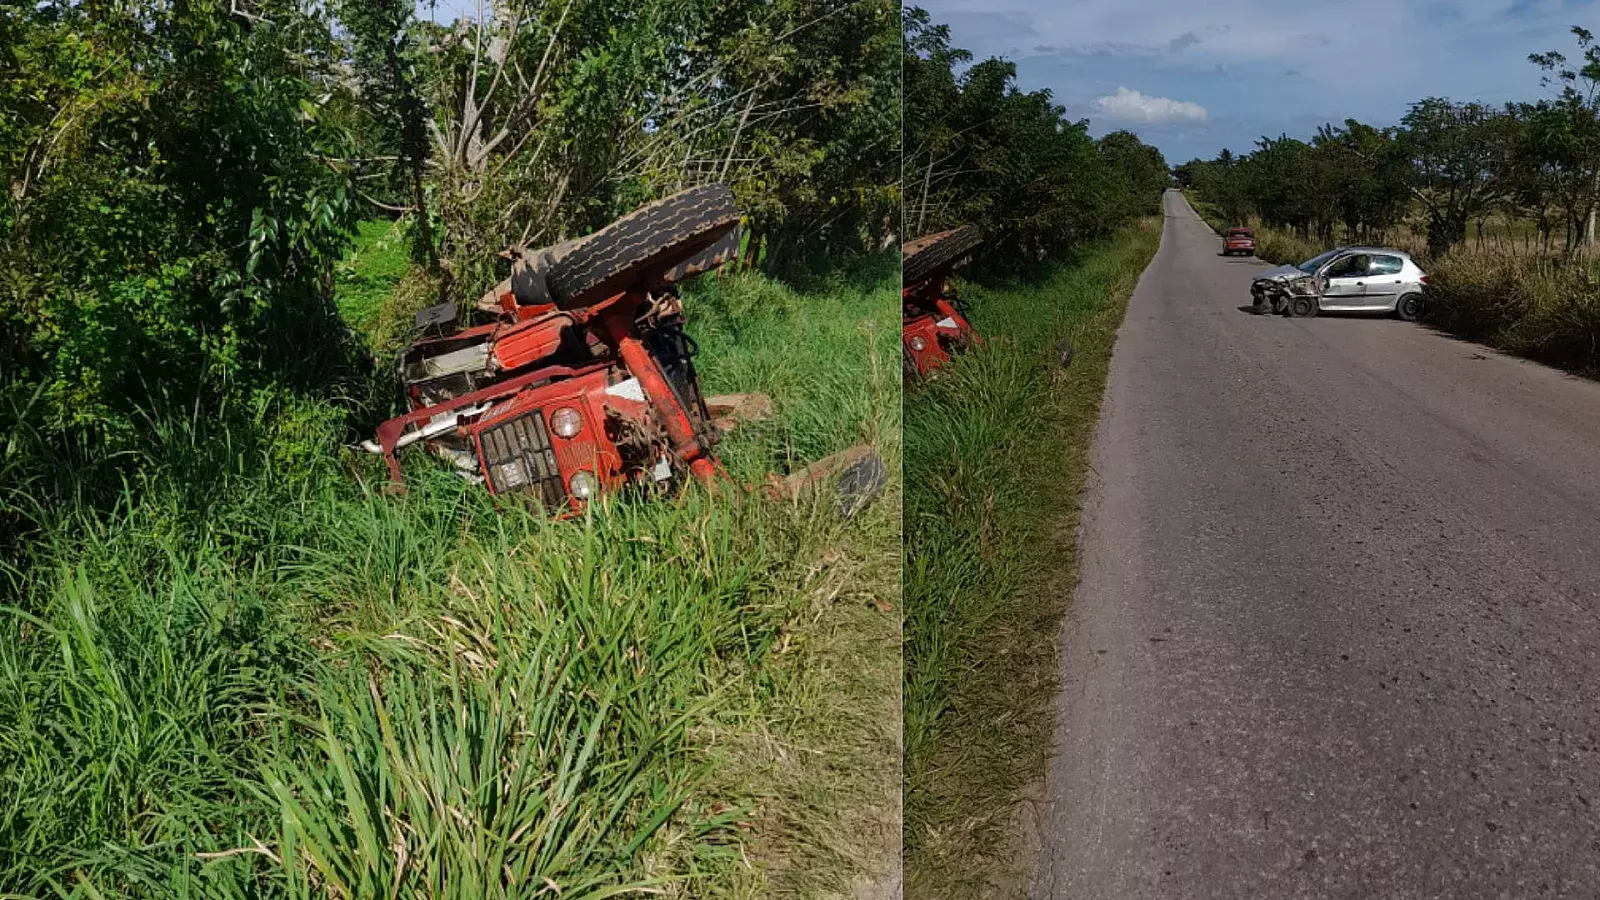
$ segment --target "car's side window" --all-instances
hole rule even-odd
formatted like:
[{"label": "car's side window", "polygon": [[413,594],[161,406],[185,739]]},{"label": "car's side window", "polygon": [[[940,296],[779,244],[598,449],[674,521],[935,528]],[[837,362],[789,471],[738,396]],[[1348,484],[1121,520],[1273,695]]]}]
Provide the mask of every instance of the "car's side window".
[{"label": "car's side window", "polygon": [[1336,261],[1327,272],[1327,277],[1334,278],[1355,277],[1367,274],[1369,257],[1365,255],[1352,255]]},{"label": "car's side window", "polygon": [[1404,263],[1400,257],[1386,255],[1378,255],[1373,258],[1369,274],[1376,275],[1390,275],[1397,274],[1403,269]]}]

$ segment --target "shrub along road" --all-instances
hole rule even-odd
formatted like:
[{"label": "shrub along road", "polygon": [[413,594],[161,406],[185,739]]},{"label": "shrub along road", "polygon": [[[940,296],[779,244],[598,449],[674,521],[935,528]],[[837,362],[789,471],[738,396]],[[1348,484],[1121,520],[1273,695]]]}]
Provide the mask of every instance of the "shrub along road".
[{"label": "shrub along road", "polygon": [[1600,386],[1391,319],[1260,317],[1242,311],[1258,261],[1220,258],[1220,241],[1177,193],[1168,193],[1162,247],[1134,293],[1114,356],[1085,509],[1079,589],[1063,635],[1064,684],[1036,898],[1595,895],[1600,889],[1600,759],[1600,550]]}]

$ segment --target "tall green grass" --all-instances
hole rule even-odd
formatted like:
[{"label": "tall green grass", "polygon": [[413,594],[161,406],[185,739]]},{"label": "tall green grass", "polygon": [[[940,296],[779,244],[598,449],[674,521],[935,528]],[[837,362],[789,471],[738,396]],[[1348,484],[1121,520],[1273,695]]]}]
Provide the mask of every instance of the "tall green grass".
[{"label": "tall green grass", "polygon": [[[847,522],[826,493],[781,503],[730,486],[659,501],[608,499],[575,520],[554,520],[518,502],[499,503],[417,453],[408,462],[409,494],[388,497],[374,460],[343,448],[353,413],[332,401],[284,396],[218,423],[162,414],[110,503],[89,503],[21,477],[0,485],[9,508],[33,510],[21,555],[8,566],[0,617],[0,894],[22,896],[364,897],[830,896],[882,857],[848,852],[887,839],[854,816],[859,803],[893,804],[898,773],[884,768],[883,701],[896,693],[898,663],[868,652],[894,643],[895,622],[871,605],[897,602],[898,477],[880,502]],[[752,481],[868,437],[898,472],[899,394],[893,379],[896,281],[887,260],[876,268],[801,292],[749,275],[699,286],[687,299],[708,391],[770,390],[778,417],[728,438],[725,454],[739,479]],[[871,775],[824,784],[809,751]],[[838,717],[819,724],[803,713],[814,695],[831,696]],[[7,459],[28,459],[24,433]]]},{"label": "tall green grass", "polygon": [[337,306],[341,316],[351,328],[364,333],[373,333],[387,303],[406,274],[409,266],[407,251],[408,239],[401,222],[385,220],[366,220],[359,223],[351,249],[335,269]]},{"label": "tall green grass", "polygon": [[[1115,336],[1134,285],[1159,244],[1160,221],[1146,220],[1070,262],[1024,276],[977,280],[966,287],[984,346],[955,359],[929,384],[908,392],[906,401],[905,684],[906,782],[905,845],[907,898],[1024,897],[1026,890],[1026,850],[1013,825],[1019,798],[1043,774],[1051,743],[1057,666],[1057,631],[1074,582],[1074,541],[1079,499]],[[1077,347],[1070,369],[1060,370],[1057,345],[1065,337]]]}]

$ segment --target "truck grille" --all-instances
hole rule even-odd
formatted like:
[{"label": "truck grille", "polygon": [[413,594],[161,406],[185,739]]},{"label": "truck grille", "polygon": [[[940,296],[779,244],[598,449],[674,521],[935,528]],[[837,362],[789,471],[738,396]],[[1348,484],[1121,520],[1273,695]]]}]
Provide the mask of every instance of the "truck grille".
[{"label": "truck grille", "polygon": [[556,459],[542,413],[534,411],[492,426],[482,431],[480,439],[484,465],[492,490],[497,494],[521,491],[536,494],[547,506],[554,507],[565,501],[565,491]]}]

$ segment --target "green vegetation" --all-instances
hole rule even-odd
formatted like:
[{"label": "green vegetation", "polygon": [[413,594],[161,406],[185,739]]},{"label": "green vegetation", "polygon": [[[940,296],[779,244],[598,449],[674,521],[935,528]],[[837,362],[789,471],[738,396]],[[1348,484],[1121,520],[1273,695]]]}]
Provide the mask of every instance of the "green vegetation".
[{"label": "green vegetation", "polygon": [[396,222],[385,220],[365,220],[358,223],[351,248],[335,269],[335,302],[340,316],[347,324],[370,340],[374,339],[386,303],[405,277],[410,264],[406,251],[404,235]]},{"label": "green vegetation", "polygon": [[[1310,142],[1287,137],[1260,139],[1254,152],[1240,157],[1225,149],[1214,161],[1192,160],[1173,169],[1181,185],[1192,188],[1232,224],[1246,224],[1249,218],[1328,243],[1340,232],[1350,241],[1381,242],[1410,227],[1424,235],[1429,254],[1441,257],[1476,233],[1480,247],[1488,224],[1500,223],[1503,237],[1520,237],[1526,250],[1570,256],[1594,242],[1594,213],[1600,202],[1600,46],[1588,30],[1573,27],[1581,58],[1575,66],[1556,50],[1529,57],[1545,73],[1544,84],[1559,90],[1554,98],[1495,107],[1431,97],[1413,103],[1399,126],[1380,129],[1348,119],[1341,128],[1326,124]],[[1528,228],[1503,228],[1505,222],[1521,220]]]},{"label": "green vegetation", "polygon": [[[887,610],[897,597],[898,490],[846,523],[827,496],[783,504],[729,488],[663,501],[611,499],[578,520],[555,520],[519,503],[500,504],[418,453],[405,497],[383,496],[381,467],[341,447],[346,413],[334,405],[286,401],[222,423],[165,412],[114,509],[58,504],[11,482],[5,499],[39,524],[24,552],[3,570],[9,604],[0,616],[0,883],[24,895],[368,896],[392,890],[450,896],[612,896],[629,886],[674,896],[841,895],[862,866],[879,866],[894,853],[898,825],[856,811],[895,810],[897,627]],[[698,285],[686,300],[703,350],[708,390],[770,390],[777,417],[729,437],[726,458],[740,482],[870,438],[898,472],[899,398],[894,356],[894,260],[883,260],[803,294],[753,273]],[[10,453],[30,454],[35,436],[23,427],[10,433]]]},{"label": "green vegetation", "polygon": [[[931,383],[907,393],[905,414],[907,530],[905,556],[906,896],[910,898],[1025,897],[1028,871],[1026,840],[1016,831],[1017,800],[1043,773],[1053,739],[1060,620],[1071,597],[1079,500],[1115,337],[1134,284],[1159,245],[1160,220],[1146,219],[1069,260],[1021,276],[976,279],[967,287],[974,321],[986,343],[952,361]],[[1072,340],[1077,353],[1069,368],[1060,369],[1057,346],[1064,337]]]},{"label": "green vegetation", "polygon": [[[904,13],[906,231],[913,236],[974,224],[985,234],[980,272],[1025,271],[1027,277],[975,277],[973,323],[986,342],[940,370],[933,382],[908,393],[906,409],[905,670],[905,894],[914,899],[1025,895],[1027,851],[1013,821],[1023,792],[1042,774],[1052,738],[1058,623],[1072,590],[1072,525],[1111,349],[1128,295],[1159,241],[1159,228],[1140,218],[1156,213],[1171,176],[1159,152],[1125,131],[1092,139],[1086,122],[1071,122],[1047,91],[1021,91],[1013,64],[1000,58],[975,62],[926,11],[910,6]],[[1057,343],[1070,336],[1079,357],[1065,373],[1058,368]]]},{"label": "green vegetation", "polygon": [[1600,374],[1600,256],[1595,248],[1594,220],[1600,201],[1600,48],[1589,31],[1573,28],[1582,58],[1573,66],[1558,52],[1535,54],[1530,60],[1546,73],[1545,84],[1559,89],[1556,98],[1495,108],[1432,98],[1415,103],[1399,128],[1378,129],[1348,120],[1343,128],[1326,126],[1309,143],[1290,138],[1262,139],[1256,152],[1237,158],[1226,150],[1214,161],[1192,161],[1174,169],[1196,208],[1216,228],[1242,223],[1256,226],[1257,256],[1272,262],[1301,262],[1341,241],[1385,244],[1410,251],[1430,276],[1424,315],[1429,322],[1462,336],[1575,371]]},{"label": "green vegetation", "polygon": [[985,253],[1036,262],[1068,255],[1085,242],[1107,237],[1135,218],[1159,212],[1160,193],[1169,183],[1169,171],[1159,152],[1124,130],[1096,140],[1087,135],[1087,121],[1072,122],[1046,91],[1023,92],[1015,83],[1015,64],[997,57],[972,64],[971,53],[952,46],[949,26],[934,24],[926,10],[908,6],[904,13],[905,132],[906,228],[908,235],[923,235],[962,225],[979,225],[989,242]]},{"label": "green vegetation", "polygon": [[890,3],[860,0],[828,8],[776,0],[529,0],[496,6],[484,24],[422,22],[412,1],[197,0],[183,3],[46,1],[0,8],[0,473],[0,888],[24,896],[614,896],[651,889],[669,896],[828,896],[888,864],[895,836],[866,810],[897,810],[894,641],[899,490],[847,523],[828,497],[781,503],[731,487],[667,499],[609,498],[578,520],[551,520],[515,502],[499,504],[415,452],[406,497],[385,496],[382,466],[349,448],[399,404],[386,365],[420,307],[448,298],[465,306],[501,277],[499,250],[574,238],[645,202],[691,184],[728,181],[748,214],[763,269],[697,285],[686,297],[708,389],[770,391],[778,416],[729,438],[725,457],[736,480],[750,483],[867,438],[898,468],[898,382],[893,376],[894,263],[879,256],[898,204],[898,30]]}]

